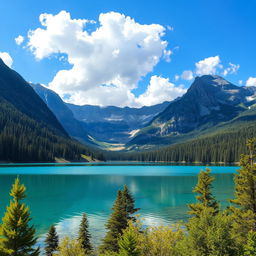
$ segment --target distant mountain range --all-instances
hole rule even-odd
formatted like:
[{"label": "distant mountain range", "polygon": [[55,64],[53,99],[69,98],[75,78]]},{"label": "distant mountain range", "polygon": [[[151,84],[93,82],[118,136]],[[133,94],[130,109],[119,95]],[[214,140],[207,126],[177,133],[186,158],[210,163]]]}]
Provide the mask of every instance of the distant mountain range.
[{"label": "distant mountain range", "polygon": [[192,138],[211,133],[224,127],[231,122],[236,122],[249,119],[254,121],[254,114],[256,99],[256,87],[239,87],[216,75],[205,75],[198,78],[197,76],[185,95],[171,102],[166,102],[154,106],[138,108],[122,108],[111,106],[107,107],[93,106],[88,105],[80,106],[72,104],[64,103],[56,93],[40,85],[32,85],[35,90],[57,117],[70,136],[74,137],[83,142],[98,146],[105,149],[126,150],[147,150],[162,146],[183,142]]},{"label": "distant mountain range", "polygon": [[[202,149],[197,144],[200,140],[202,145],[210,141],[214,142],[216,147],[222,145],[232,137],[232,143],[237,146],[240,141],[236,140],[236,135],[243,139],[256,134],[255,122],[256,118],[256,87],[237,86],[217,75],[206,75],[196,78],[185,94],[171,102],[167,102],[149,107],[135,108],[126,107],[122,108],[113,106],[105,107],[85,105],[81,106],[66,103],[53,91],[39,84],[29,84],[17,73],[5,65],[0,58],[0,142],[2,146],[0,150],[0,161],[51,161],[57,158],[80,159],[81,155],[89,155],[95,157],[102,158],[102,153],[89,148],[85,145],[110,151],[132,152],[141,151],[151,151],[151,157],[140,156],[140,159],[157,159],[162,161],[162,155],[168,155],[168,160],[174,158],[172,154],[180,150],[175,145],[183,144],[183,148],[192,148],[192,145],[197,145],[198,152]],[[166,146],[161,151],[153,151]],[[234,149],[237,158],[239,151]],[[225,154],[232,154],[227,150]],[[126,157],[117,156],[121,159]],[[82,142],[85,146],[76,141]],[[111,158],[116,160],[116,156]]]},{"label": "distant mountain range", "polygon": [[111,106],[107,107],[93,106],[88,105],[80,106],[63,102],[61,98],[53,91],[39,84],[31,84],[31,85],[37,93],[54,113],[60,122],[69,134],[71,136],[78,139],[82,142],[98,146],[106,149],[115,147],[117,148],[126,143],[142,128],[150,122],[155,116],[161,112],[168,106],[170,102],[164,102],[164,103],[148,107],[134,108],[125,107],[123,108]]}]

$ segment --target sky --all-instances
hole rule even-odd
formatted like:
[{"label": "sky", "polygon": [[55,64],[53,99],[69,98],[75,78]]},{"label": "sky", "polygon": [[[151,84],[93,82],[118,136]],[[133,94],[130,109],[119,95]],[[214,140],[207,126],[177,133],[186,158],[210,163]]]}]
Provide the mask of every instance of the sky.
[{"label": "sky", "polygon": [[2,1],[0,7],[0,56],[6,64],[17,71],[29,82],[42,84],[58,93],[65,101],[80,105],[88,104],[106,106],[110,105],[135,107],[148,106],[171,100],[184,94],[196,76],[211,74],[219,75],[237,85],[244,86],[256,86],[256,18],[255,14],[256,6],[256,1],[228,0],[164,0],[152,1],[136,0],[123,1],[111,0],[105,1],[72,0],[31,1],[13,0],[11,1]]}]

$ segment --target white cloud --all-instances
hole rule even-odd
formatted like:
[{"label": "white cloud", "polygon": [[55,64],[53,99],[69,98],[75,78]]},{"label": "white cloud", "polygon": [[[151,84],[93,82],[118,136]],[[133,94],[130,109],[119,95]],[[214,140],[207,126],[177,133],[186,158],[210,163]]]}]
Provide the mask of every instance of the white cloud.
[{"label": "white cloud", "polygon": [[175,86],[172,82],[171,84],[168,78],[164,78],[157,76],[152,76],[148,87],[146,92],[138,97],[136,100],[139,104],[140,105],[144,105],[148,106],[156,104],[160,102],[169,101],[174,99],[184,94],[186,91],[182,85],[178,86]]},{"label": "white cloud", "polygon": [[[72,102],[77,104],[96,103],[103,105],[134,105],[137,99],[131,91],[137,87],[140,80],[150,72],[152,72],[157,63],[163,58],[170,62],[171,51],[167,49],[168,43],[163,39],[165,28],[159,24],[143,25],[138,23],[130,17],[116,12],[112,12],[100,14],[99,19],[99,25],[97,29],[89,33],[87,29],[89,21],[85,19],[72,19],[69,13],[65,11],[61,11],[58,15],[46,14],[40,14],[40,21],[43,28],[39,28],[29,31],[28,37],[29,39],[28,46],[37,59],[43,59],[52,55],[62,53],[67,55],[67,60],[73,67],[68,70],[60,70],[49,85],[54,90],[62,96],[69,94]],[[163,96],[159,95],[159,99]]]},{"label": "white cloud", "polygon": [[193,79],[193,72],[190,70],[186,70],[182,72],[184,73],[181,74],[181,78],[185,80],[188,80],[189,81]]},{"label": "white cloud", "polygon": [[15,38],[15,41],[17,45],[21,45],[24,41],[24,37],[20,35],[19,36]]},{"label": "white cloud", "polygon": [[7,66],[12,67],[13,61],[13,60],[9,53],[5,52],[0,52],[0,57]]},{"label": "white cloud", "polygon": [[230,62],[229,65],[229,67],[225,68],[223,72],[224,77],[225,76],[229,74],[236,74],[240,67],[240,65],[238,64],[234,64]]},{"label": "white cloud", "polygon": [[256,86],[256,77],[249,77],[247,81],[246,82],[246,86]]},{"label": "white cloud", "polygon": [[238,82],[240,86],[241,85],[243,84],[243,80],[239,80]]},{"label": "white cloud", "polygon": [[196,63],[195,62],[196,68],[196,74],[201,76],[202,75],[207,75],[211,74],[212,75],[216,74],[217,70],[222,68],[222,66],[220,63],[221,61],[219,56],[214,56],[216,57],[209,57]]}]

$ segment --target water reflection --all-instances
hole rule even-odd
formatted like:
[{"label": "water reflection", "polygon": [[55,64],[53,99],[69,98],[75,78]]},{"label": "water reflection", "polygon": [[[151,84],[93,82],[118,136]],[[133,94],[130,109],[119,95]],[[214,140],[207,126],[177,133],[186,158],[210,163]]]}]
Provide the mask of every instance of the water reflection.
[{"label": "water reflection", "polygon": [[[191,191],[197,181],[197,176],[147,176],[95,175],[20,175],[21,180],[28,188],[27,192],[28,196],[26,202],[30,207],[32,214],[33,220],[39,236],[45,234],[51,224],[56,224],[60,234],[75,236],[77,232],[82,212],[87,212],[94,243],[98,242],[104,234],[104,225],[110,213],[111,208],[117,192],[124,184],[128,185],[135,197],[137,207],[141,208],[140,213],[145,225],[166,225],[187,218],[187,204],[195,201],[194,196]],[[231,198],[233,193],[233,174],[215,174],[216,179],[214,183],[214,192],[223,207],[228,204],[227,199]],[[1,199],[0,212],[2,216],[6,206],[9,202],[9,191],[14,180],[15,175],[0,175],[0,195]]]}]

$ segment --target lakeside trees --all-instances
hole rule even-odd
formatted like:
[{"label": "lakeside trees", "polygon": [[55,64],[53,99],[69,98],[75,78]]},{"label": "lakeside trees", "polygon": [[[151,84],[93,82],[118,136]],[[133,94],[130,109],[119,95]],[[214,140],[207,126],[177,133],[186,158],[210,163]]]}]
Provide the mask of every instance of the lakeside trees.
[{"label": "lakeside trees", "polygon": [[1,229],[1,246],[3,249],[4,253],[3,255],[21,256],[30,255],[35,256],[39,255],[39,248],[35,248],[36,241],[35,234],[35,227],[28,225],[31,219],[29,209],[22,201],[26,196],[25,192],[26,190],[25,185],[21,184],[19,178],[17,178],[14,183],[11,190],[10,195],[13,196],[9,206],[7,206],[6,212],[2,220]]},{"label": "lakeside trees", "polygon": [[51,256],[57,251],[59,243],[59,239],[57,234],[56,229],[54,225],[52,225],[49,230],[46,237],[45,242],[45,252],[46,256]]},{"label": "lakeside trees", "polygon": [[[106,225],[107,232],[99,249],[94,250],[91,241],[91,236],[88,229],[89,224],[86,215],[82,215],[77,238],[73,239],[66,237],[58,243],[58,236],[54,225],[50,228],[46,240],[45,253],[50,256],[86,256],[90,255],[113,256],[210,256],[249,256],[256,255],[256,203],[255,199],[256,191],[256,139],[250,139],[247,144],[250,153],[241,156],[240,169],[235,176],[235,197],[232,201],[232,206],[222,210],[211,191],[213,179],[210,168],[200,172],[198,176],[198,182],[193,191],[198,202],[188,205],[190,217],[186,225],[179,225],[159,227],[151,227],[145,228],[134,215],[138,210],[135,206],[135,201],[127,186],[117,192],[117,196],[112,209],[112,213]],[[13,198],[2,220],[0,242],[0,255],[25,256],[39,255],[39,250],[36,246],[35,230],[33,226],[29,225],[30,217],[28,208],[21,202],[25,197],[25,187],[17,177],[10,194]]]}]

